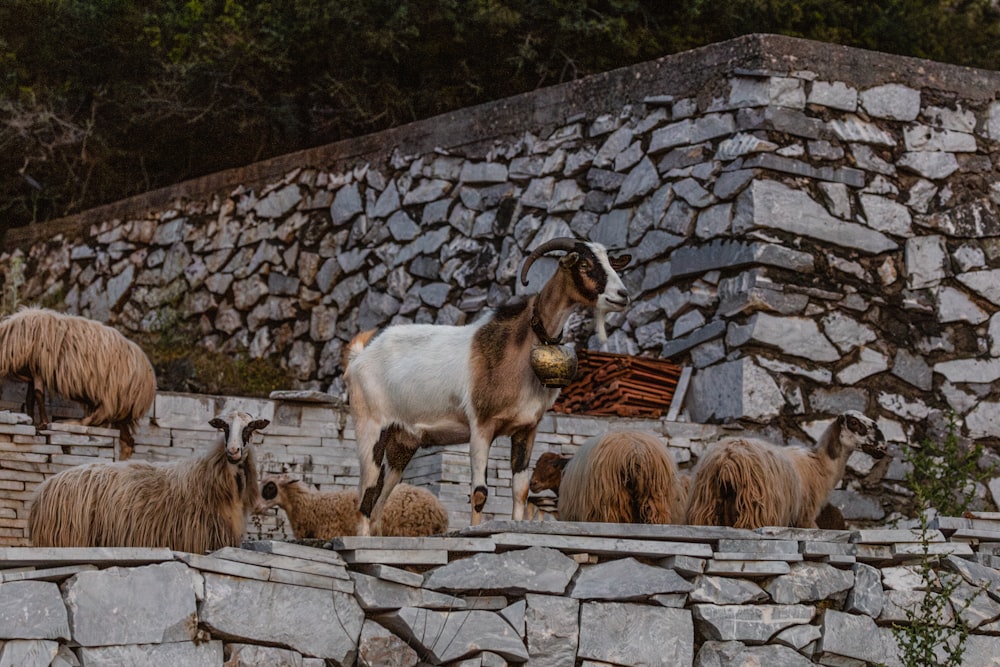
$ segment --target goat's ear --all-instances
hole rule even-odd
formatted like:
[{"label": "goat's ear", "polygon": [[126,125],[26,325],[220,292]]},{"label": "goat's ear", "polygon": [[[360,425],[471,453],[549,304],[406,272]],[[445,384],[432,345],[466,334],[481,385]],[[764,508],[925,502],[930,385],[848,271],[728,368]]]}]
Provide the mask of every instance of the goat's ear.
[{"label": "goat's ear", "polygon": [[209,425],[217,429],[221,430],[225,430],[228,425],[226,421],[221,418],[217,417],[209,420]]},{"label": "goat's ear", "polygon": [[557,458],[552,462],[555,467],[560,470],[564,469],[572,457],[563,455]]},{"label": "goat's ear", "polygon": [[559,258],[559,262],[560,266],[567,269],[571,268],[576,265],[580,258],[579,254],[576,252],[570,252],[565,255]]},{"label": "goat's ear", "polygon": [[261,496],[266,500],[271,500],[277,496],[277,484],[273,481],[268,481],[262,486],[261,491]]},{"label": "goat's ear", "polygon": [[258,419],[251,422],[248,426],[252,431],[259,431],[267,427],[271,422],[267,419]]},{"label": "goat's ear", "polygon": [[632,255],[628,254],[624,254],[614,257],[609,257],[609,263],[616,272],[622,271],[632,260]]}]

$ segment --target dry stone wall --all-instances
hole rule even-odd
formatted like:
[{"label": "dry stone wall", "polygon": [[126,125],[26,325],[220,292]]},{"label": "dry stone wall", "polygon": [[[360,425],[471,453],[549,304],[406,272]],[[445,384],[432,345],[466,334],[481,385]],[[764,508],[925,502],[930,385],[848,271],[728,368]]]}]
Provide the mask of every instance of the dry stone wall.
[{"label": "dry stone wall", "polygon": [[[901,443],[939,432],[945,412],[954,411],[966,436],[991,440],[1000,436],[1000,315],[1000,254],[995,167],[1000,129],[999,74],[779,37],[756,35],[705,48],[196,181],[29,230],[10,231],[0,254],[0,269],[10,285],[17,265],[26,277],[19,296],[113,323],[128,332],[183,325],[198,332],[205,347],[277,356],[294,372],[297,387],[342,393],[340,351],[358,330],[396,322],[465,323],[518,292],[515,274],[526,252],[550,237],[570,235],[633,251],[635,260],[624,276],[635,298],[627,313],[613,317],[609,350],[666,357],[695,369],[685,413],[692,422],[771,422],[796,439],[808,440],[810,423],[852,407],[878,416],[889,438]],[[583,316],[570,325],[579,345],[598,346]],[[529,289],[536,289],[552,269],[552,262],[536,264]]]},{"label": "dry stone wall", "polygon": [[914,556],[927,547],[944,560],[938,575],[954,583],[954,593],[939,606],[945,618],[960,617],[969,627],[962,666],[997,666],[1000,643],[1000,575],[997,571],[1000,513],[975,519],[942,518],[925,536],[913,530],[830,531],[795,529],[744,529],[604,524],[494,522],[439,538],[344,538],[319,546],[257,540],[203,555],[156,549],[66,549],[0,548],[0,664],[33,667],[180,665],[194,667],[292,665],[504,667],[508,665],[668,665],[672,667],[758,665],[776,667],[902,665],[904,656],[892,625],[908,623],[906,612],[928,594]]}]

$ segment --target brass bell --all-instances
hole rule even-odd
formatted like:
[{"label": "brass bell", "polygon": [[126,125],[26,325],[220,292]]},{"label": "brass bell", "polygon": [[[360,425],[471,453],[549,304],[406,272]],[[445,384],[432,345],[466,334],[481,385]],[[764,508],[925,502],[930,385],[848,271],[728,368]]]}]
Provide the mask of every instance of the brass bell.
[{"label": "brass bell", "polygon": [[568,385],[576,375],[577,369],[577,359],[574,347],[559,345],[549,345],[544,344],[533,346],[530,356],[530,364],[535,374],[544,386],[550,388],[562,388]]}]

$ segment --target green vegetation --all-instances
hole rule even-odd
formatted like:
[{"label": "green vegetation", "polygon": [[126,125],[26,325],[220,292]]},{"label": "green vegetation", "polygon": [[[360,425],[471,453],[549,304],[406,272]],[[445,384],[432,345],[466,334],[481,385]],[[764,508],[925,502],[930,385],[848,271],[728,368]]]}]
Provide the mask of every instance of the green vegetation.
[{"label": "green vegetation", "polygon": [[140,4],[123,0],[6,0],[0,4],[0,229],[58,217],[207,173],[299,149],[322,144],[752,32],[778,33],[979,67],[1000,69],[1000,14],[991,0],[893,0],[869,4],[838,0],[734,0],[730,2],[639,0],[290,0],[152,0]]},{"label": "green vegetation", "polygon": [[155,370],[159,390],[219,395],[233,395],[266,398],[272,391],[290,388],[292,380],[277,358],[251,358],[245,349],[231,353],[211,350],[199,344],[201,338],[178,321],[175,314],[166,311],[152,333],[133,338],[148,356]]},{"label": "green vegetation", "polygon": [[[900,650],[900,657],[905,667],[922,667],[933,664],[954,667],[962,664],[965,646],[970,630],[961,617],[961,612],[972,604],[976,596],[971,596],[961,605],[953,605],[953,595],[962,583],[962,578],[955,574],[941,572],[940,556],[931,553],[929,510],[933,508],[940,516],[962,516],[968,509],[972,500],[971,490],[975,480],[983,479],[986,474],[979,470],[978,463],[984,452],[981,442],[971,446],[963,444],[958,434],[955,418],[950,415],[947,432],[941,442],[926,438],[919,447],[910,448],[907,460],[913,467],[907,474],[907,484],[914,494],[918,513],[922,550],[916,569],[922,581],[921,588],[925,593],[915,607],[906,609],[906,623],[895,625],[894,631]],[[955,621],[948,620],[953,612]]]}]

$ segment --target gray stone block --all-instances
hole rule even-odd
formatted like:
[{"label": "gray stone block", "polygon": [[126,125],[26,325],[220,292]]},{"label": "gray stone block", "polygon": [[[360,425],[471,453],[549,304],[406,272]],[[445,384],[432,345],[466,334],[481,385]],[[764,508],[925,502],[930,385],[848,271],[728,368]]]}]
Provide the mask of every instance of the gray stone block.
[{"label": "gray stone block", "polygon": [[806,624],[812,620],[816,610],[811,606],[795,604],[789,605],[733,605],[693,604],[692,609],[693,616],[701,634],[711,639],[726,641],[734,640],[759,644],[769,641],[774,635],[790,626]]},{"label": "gray stone block", "polygon": [[640,563],[633,558],[622,558],[600,564],[582,566],[570,593],[571,598],[587,600],[642,600],[651,595],[665,593],[686,593],[692,589],[692,585],[672,570],[660,567],[654,567]]},{"label": "gray stone block", "polygon": [[579,619],[580,602],[575,600],[554,596],[527,594],[525,598],[524,624],[530,664],[545,667],[573,667],[576,662],[577,648],[580,636]]},{"label": "gray stone block", "polygon": [[412,645],[418,646],[419,653],[435,663],[440,664],[462,659],[483,651],[493,652],[512,662],[525,662],[529,656],[522,640],[506,621],[496,613],[485,611],[468,611],[440,612],[409,607],[379,616],[379,622]]},{"label": "gray stone block", "polygon": [[363,625],[358,647],[358,666],[363,667],[415,667],[419,661],[417,653],[401,639],[373,620],[366,619]]},{"label": "gray stone block", "polygon": [[59,650],[59,642],[40,639],[11,639],[6,641],[0,641],[0,667],[50,667],[56,657]]},{"label": "gray stone block", "polygon": [[789,573],[775,578],[763,587],[775,602],[781,604],[796,604],[802,602],[821,601],[839,595],[842,599],[854,584],[854,576],[852,572],[838,569],[824,563],[799,562],[791,564]]},{"label": "gray stone block", "polygon": [[694,662],[694,667],[747,667],[751,665],[760,665],[770,667],[808,667],[814,664],[813,662],[788,646],[746,646],[742,643],[737,641],[707,641],[702,645]]},{"label": "gray stone block", "polygon": [[455,561],[432,571],[424,581],[427,589],[451,592],[503,590],[511,594],[530,592],[563,594],[578,566],[576,562],[556,550],[542,547],[530,548],[498,554],[477,554],[472,557]]},{"label": "gray stone block", "polygon": [[645,665],[690,665],[693,659],[694,631],[690,611],[684,609],[660,608],[630,603],[604,602],[587,602],[582,605],[580,615],[580,643],[576,658],[618,664]]},{"label": "gray stone block", "polygon": [[196,644],[192,642],[179,642],[160,644],[122,645],[91,647],[81,647],[79,651],[81,663],[85,667],[120,667],[124,665],[142,665],[146,667],[177,667],[181,665],[188,667],[216,667],[223,664],[223,645],[221,641],[209,641]]}]

